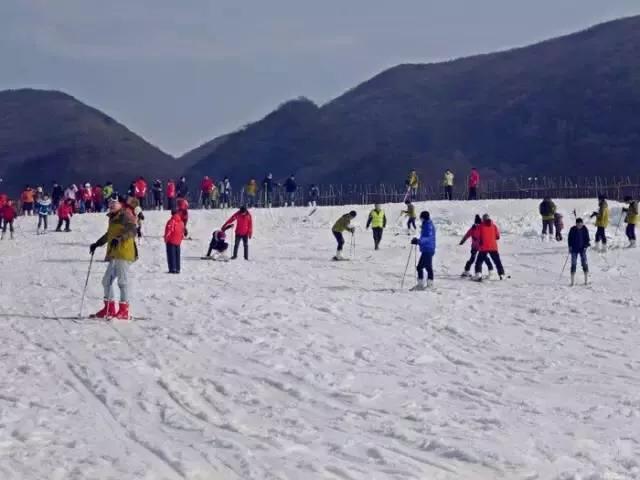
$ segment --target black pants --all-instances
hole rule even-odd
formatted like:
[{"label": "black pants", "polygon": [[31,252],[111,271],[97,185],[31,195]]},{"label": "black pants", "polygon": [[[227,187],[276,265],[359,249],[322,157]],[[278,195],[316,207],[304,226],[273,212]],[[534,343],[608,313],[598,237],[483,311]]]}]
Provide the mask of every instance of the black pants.
[{"label": "black pants", "polygon": [[174,245],[170,244],[166,244],[167,261],[168,265],[169,273],[180,273],[180,256],[181,258],[180,249],[180,245]]},{"label": "black pants", "polygon": [[[487,260],[485,259],[489,256],[495,265],[497,269],[498,274],[502,276],[505,272],[498,252],[496,251],[490,252],[480,252],[476,260],[475,267],[475,273],[482,273],[482,264]],[[489,268],[489,272],[493,270],[492,268]]]},{"label": "black pants", "polygon": [[244,252],[244,256],[245,260],[248,260],[249,253],[248,246],[248,236],[244,235],[236,235],[235,239],[233,255],[233,258],[237,258],[238,251],[240,242],[242,241],[243,245]]},{"label": "black pants", "polygon": [[580,255],[582,269],[586,274],[589,271],[586,250],[584,249],[578,252],[571,252],[571,273],[575,275],[577,268],[577,259]]},{"label": "black pants", "polygon": [[336,240],[338,245],[337,248],[338,251],[342,251],[345,242],[344,239],[343,234],[340,232],[333,231],[333,234]]},{"label": "black pants", "polygon": [[14,232],[13,220],[9,221],[6,221],[6,219],[3,223],[2,232],[6,234],[7,228],[9,228],[10,232]]},{"label": "black pants", "polygon": [[597,228],[595,236],[595,243],[602,242],[605,246],[607,242],[606,236],[605,227],[597,227]]},{"label": "black pants", "polygon": [[211,195],[205,191],[201,191],[202,204],[203,208],[207,209],[211,208]]},{"label": "black pants", "polygon": [[477,187],[469,187],[469,192],[468,199],[471,200],[477,200]]},{"label": "black pants", "polygon": [[[469,272],[475,261],[478,253],[478,251],[472,248],[470,258],[466,263],[464,268],[465,272]],[[489,257],[490,256],[486,256],[484,260],[485,263],[490,271],[493,270],[493,266]]]},{"label": "black pants", "polygon": [[409,218],[407,224],[407,228],[410,229],[412,228],[417,230],[415,219],[416,218]]},{"label": "black pants", "polygon": [[65,231],[68,232],[70,231],[70,220],[68,219],[63,219],[59,218],[58,223],[56,229],[56,231],[61,231],[63,223],[64,223],[65,227]]},{"label": "black pants", "polygon": [[210,242],[207,254],[207,256],[210,256],[213,251],[215,250],[220,253],[224,252],[226,251],[228,247],[228,243],[223,241],[216,241],[213,237]]},{"label": "black pants", "polygon": [[172,211],[176,208],[176,199],[174,198],[168,198],[167,201],[169,210]]},{"label": "black pants", "polygon": [[450,200],[452,200],[453,194],[453,187],[451,186],[445,186],[445,199]]},{"label": "black pants", "polygon": [[154,208],[159,210],[162,209],[163,205],[162,198],[162,194],[160,193],[154,193]]},{"label": "black pants", "polygon": [[48,226],[48,219],[47,215],[45,215],[39,214],[38,223],[37,228],[39,229],[43,226],[44,226],[44,230],[47,230]]},{"label": "black pants", "polygon": [[419,281],[424,279],[424,270],[427,269],[427,277],[430,281],[434,279],[433,266],[432,268],[433,253],[427,252],[422,252],[418,264],[416,268]]},{"label": "black pants", "polygon": [[542,234],[546,236],[547,232],[551,235],[553,235],[554,231],[554,221],[552,220],[544,220],[543,218],[542,222],[543,226],[542,230]]},{"label": "black pants", "polygon": [[635,224],[630,224],[627,224],[626,230],[626,234],[629,240],[636,240],[635,227],[636,227]]},{"label": "black pants", "polygon": [[376,250],[379,248],[379,244],[382,238],[383,232],[383,228],[381,227],[373,227],[372,229],[374,242],[374,246]]}]

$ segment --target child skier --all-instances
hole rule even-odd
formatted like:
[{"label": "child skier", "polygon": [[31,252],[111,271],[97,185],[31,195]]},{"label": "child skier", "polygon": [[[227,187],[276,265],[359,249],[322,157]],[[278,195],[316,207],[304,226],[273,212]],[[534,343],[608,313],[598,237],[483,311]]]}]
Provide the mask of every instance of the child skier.
[{"label": "child skier", "polygon": [[[500,233],[498,227],[493,223],[488,214],[484,214],[479,229],[479,254],[476,260],[475,267],[475,276],[474,280],[478,281],[482,281],[482,265],[487,257],[490,256],[497,269],[500,280],[504,279],[505,273],[498,251],[498,246],[497,242],[500,238]],[[489,279],[491,276],[492,268],[489,268]]]},{"label": "child skier", "polygon": [[564,228],[563,215],[560,213],[556,212],[554,215],[554,225],[556,234],[555,236],[557,241],[559,241],[559,242],[563,240],[562,233],[562,232]]},{"label": "child skier", "polygon": [[60,232],[64,222],[65,228],[64,232],[70,232],[70,220],[73,214],[73,204],[71,200],[66,200],[61,202],[59,206],[57,211],[58,219],[58,223],[56,228],[56,232]]},{"label": "child skier", "polygon": [[416,223],[416,216],[417,218],[415,207],[410,200],[405,200],[406,210],[400,212],[407,217],[407,235],[411,235],[411,229],[417,230]]},{"label": "child skier", "polygon": [[17,212],[14,206],[12,201],[7,199],[6,203],[0,210],[0,216],[2,219],[3,226],[2,227],[2,233],[0,236],[0,240],[4,239],[8,227],[10,231],[10,238],[13,239],[14,237],[14,221],[17,216]]},{"label": "child skier", "polygon": [[539,206],[539,212],[542,218],[542,229],[541,238],[543,242],[547,237],[550,242],[554,232],[554,219],[556,211],[556,206],[550,197],[545,197]]},{"label": "child skier", "polygon": [[[137,260],[138,254],[135,241],[136,231],[136,220],[131,211],[123,206],[123,198],[110,201],[108,214],[109,220],[108,230],[103,236],[90,246],[90,254],[94,254],[97,248],[107,244],[106,258],[109,263],[102,280],[104,291],[104,307],[93,316],[97,318],[114,318],[122,320],[129,320],[129,296],[128,273],[131,264]],[[114,297],[113,283],[117,281],[120,292],[120,299],[118,311]]]},{"label": "child skier", "polygon": [[[471,252],[470,257],[466,264],[465,263],[464,271],[461,276],[464,277],[471,277],[470,271],[476,259],[480,246],[480,225],[482,222],[481,216],[477,215],[475,217],[474,223],[464,236],[458,245],[463,245],[471,237]],[[489,257],[487,256],[484,261],[488,267],[489,271],[493,271],[493,266]]]},{"label": "child skier", "polygon": [[332,232],[337,242],[337,250],[336,254],[333,258],[333,260],[343,260],[342,253],[343,248],[344,244],[344,240],[343,231],[349,231],[353,235],[355,232],[355,228],[350,225],[351,220],[355,218],[357,214],[355,211],[350,211],[350,212],[340,217],[332,227]]},{"label": "child skier", "polygon": [[244,259],[249,260],[248,240],[252,238],[252,219],[251,215],[245,206],[242,206],[239,210],[226,221],[222,228],[224,230],[235,223],[236,224],[235,233],[235,241],[232,259],[237,259],[237,256],[240,243],[242,240],[244,252]]},{"label": "child skier", "polygon": [[46,233],[48,226],[48,216],[51,212],[51,201],[48,195],[44,194],[38,201],[36,207],[36,211],[38,215],[37,234],[41,234],[41,228],[43,227],[42,233]]},{"label": "child skier", "polygon": [[[228,244],[226,241],[226,235],[225,230],[216,230],[212,233],[212,237],[208,249],[207,253],[205,258],[210,258],[216,260],[226,260],[224,253],[228,248]],[[213,258],[212,254],[215,250],[216,254]],[[232,227],[230,225],[227,229]]]},{"label": "child skier", "polygon": [[379,204],[375,204],[374,209],[370,213],[367,221],[366,228],[367,230],[371,226],[372,228],[374,244],[374,249],[379,251],[379,245],[382,238],[384,228],[386,228],[386,224],[387,222],[385,212],[381,208]]},{"label": "child skier", "polygon": [[[422,290],[433,286],[434,275],[432,265],[436,247],[436,229],[432,222],[428,211],[424,211],[419,215],[422,222],[420,238],[413,238],[410,244],[419,245],[421,255],[416,268],[417,269],[418,281],[416,285],[412,290]],[[427,281],[426,286],[424,280],[424,270],[427,269]]]},{"label": "child skier", "polygon": [[569,232],[568,239],[569,253],[571,257],[571,286],[575,285],[575,276],[577,268],[577,257],[580,256],[582,267],[584,274],[584,280],[585,286],[588,282],[588,265],[586,252],[590,245],[590,238],[588,230],[584,225],[582,218],[576,218],[576,225],[571,228]]},{"label": "child skier", "polygon": [[[606,251],[607,240],[606,235],[606,231],[609,221],[609,211],[605,196],[600,194],[598,198],[599,202],[599,208],[597,212],[593,212],[590,218],[596,217],[596,225],[597,229],[595,237],[596,251],[600,251],[602,252]],[[600,243],[602,243],[602,250],[600,247]]]},{"label": "child skier", "polygon": [[626,214],[625,221],[627,224],[626,231],[626,235],[629,241],[629,248],[636,248],[636,236],[635,232],[636,226],[638,219],[638,202],[634,200],[629,196],[625,196],[624,201],[629,205],[621,210]]},{"label": "child skier", "polygon": [[180,215],[177,209],[172,211],[172,215],[166,224],[164,238],[166,246],[168,269],[170,274],[179,274],[180,272],[181,255],[180,248],[182,241],[184,238],[184,224]]},{"label": "child skier", "polygon": [[182,219],[184,226],[184,237],[189,239],[188,233],[187,226],[189,215],[188,213],[189,205],[188,201],[182,197],[177,200],[175,209],[177,209]]}]

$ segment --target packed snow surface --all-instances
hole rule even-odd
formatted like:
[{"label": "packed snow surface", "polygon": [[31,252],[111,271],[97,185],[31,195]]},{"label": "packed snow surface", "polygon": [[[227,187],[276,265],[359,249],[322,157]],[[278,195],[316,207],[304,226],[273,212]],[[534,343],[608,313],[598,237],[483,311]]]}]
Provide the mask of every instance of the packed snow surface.
[{"label": "packed snow surface", "polygon": [[[36,218],[19,218],[16,239],[0,242],[0,349],[3,371],[0,381],[0,479],[195,479],[364,479],[640,479],[640,298],[637,292],[640,250],[616,248],[603,255],[590,251],[592,285],[569,288],[568,272],[559,277],[567,252],[566,242],[541,243],[537,200],[417,204],[430,211],[437,227],[436,289],[424,292],[408,292],[415,282],[412,257],[404,289],[399,288],[411,248],[407,234],[397,220],[401,205],[385,205],[389,225],[378,252],[364,226],[369,208],[358,207],[356,255],[348,262],[331,262],[336,247],[329,228],[349,207],[321,208],[309,218],[307,208],[256,210],[250,261],[218,262],[202,261],[211,233],[232,212],[192,211],[189,227],[193,240],[183,242],[183,273],[167,275],[162,235],[168,212],[148,213],[139,261],[133,266],[133,314],[143,318],[126,324],[85,319],[75,321],[89,262],[88,246],[106,230],[104,213],[73,217],[72,232],[35,236]],[[459,278],[470,247],[457,245],[477,213],[489,212],[502,230],[501,252],[510,280],[477,283]],[[85,314],[101,307],[103,262],[95,262],[91,271]],[[573,223],[573,208],[581,216],[596,209],[596,200],[559,200],[567,228]],[[621,206],[612,202],[611,245],[623,247],[623,228],[614,236]]]}]

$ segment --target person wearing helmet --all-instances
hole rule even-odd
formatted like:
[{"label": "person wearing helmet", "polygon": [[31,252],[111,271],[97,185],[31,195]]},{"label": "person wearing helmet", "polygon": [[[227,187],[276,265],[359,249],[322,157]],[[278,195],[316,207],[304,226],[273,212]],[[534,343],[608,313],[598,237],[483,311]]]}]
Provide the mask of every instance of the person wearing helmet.
[{"label": "person wearing helmet", "polygon": [[336,255],[332,258],[335,260],[343,260],[342,252],[344,244],[344,239],[343,232],[348,231],[353,235],[355,232],[355,227],[351,226],[351,222],[358,214],[354,211],[350,211],[350,212],[341,216],[335,223],[332,228],[332,232],[337,242],[337,250]]},{"label": "person wearing helmet", "polygon": [[385,213],[381,208],[380,204],[375,204],[373,209],[370,213],[367,221],[366,228],[367,229],[371,226],[372,228],[374,244],[374,249],[379,251],[379,245],[382,239],[383,231],[386,226],[387,221]]}]

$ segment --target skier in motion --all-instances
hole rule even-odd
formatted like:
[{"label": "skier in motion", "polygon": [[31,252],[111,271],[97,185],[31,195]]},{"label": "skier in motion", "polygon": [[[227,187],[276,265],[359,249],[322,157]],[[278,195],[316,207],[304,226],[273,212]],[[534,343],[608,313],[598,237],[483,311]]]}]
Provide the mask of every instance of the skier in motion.
[{"label": "skier in motion", "polygon": [[371,226],[372,228],[374,244],[374,249],[379,251],[379,245],[381,241],[383,233],[384,228],[386,228],[386,224],[387,222],[385,212],[381,208],[380,204],[375,204],[374,209],[370,213],[367,221],[366,228],[367,229]]},{"label": "skier in motion", "polygon": [[[596,251],[605,252],[607,247],[606,229],[609,223],[609,210],[605,195],[601,194],[598,198],[599,203],[599,207],[598,211],[592,213],[591,218],[596,217],[596,226],[597,228],[595,237]],[[600,243],[602,243],[602,248],[600,248]]]},{"label": "skier in motion", "polygon": [[[472,226],[463,237],[459,244],[462,245],[471,237],[471,251],[469,260],[465,264],[464,270],[461,276],[464,277],[471,277],[470,270],[476,260],[480,245],[480,226],[482,222],[480,215],[476,215]],[[493,270],[493,266],[489,257],[487,255],[484,260],[490,272]]]},{"label": "skier in motion", "polygon": [[333,258],[333,260],[344,260],[342,253],[343,248],[344,244],[344,239],[343,232],[348,231],[353,235],[355,232],[355,228],[350,225],[351,222],[357,215],[356,211],[350,211],[350,212],[341,216],[335,223],[332,228],[332,232],[337,242],[337,250],[336,254]]},{"label": "skier in motion", "polygon": [[[411,290],[424,290],[433,286],[434,277],[433,266],[433,256],[435,255],[436,243],[436,230],[430,218],[430,212],[424,211],[419,215],[422,222],[421,227],[421,233],[419,238],[414,238],[410,241],[412,245],[419,245],[421,255],[416,268],[418,279],[416,286]],[[425,286],[424,275],[425,268],[427,272],[427,281]]]},{"label": "skier in motion", "polygon": [[404,210],[400,213],[407,217],[407,235],[410,235],[412,230],[417,230],[416,221],[416,210],[414,204],[409,200],[405,200],[406,210]]},{"label": "skier in motion", "polygon": [[569,232],[568,239],[569,254],[571,257],[571,281],[570,285],[574,287],[577,267],[577,258],[580,256],[584,277],[584,281],[585,285],[588,284],[588,277],[589,271],[587,257],[587,250],[590,245],[590,238],[588,230],[584,225],[582,218],[576,218],[576,225],[571,228]]},{"label": "skier in motion", "polygon": [[[135,241],[136,235],[136,220],[134,214],[128,209],[123,206],[124,199],[118,198],[109,202],[109,222],[107,232],[90,246],[90,254],[94,254],[97,248],[107,244],[106,260],[109,262],[102,281],[104,292],[104,307],[93,316],[97,318],[115,318],[121,320],[129,320],[129,289],[128,274],[130,266],[139,257]],[[113,284],[116,280],[120,291],[119,307],[116,311]]]},{"label": "skier in motion", "polygon": [[[501,281],[505,277],[505,273],[498,250],[498,241],[500,238],[500,233],[496,224],[494,224],[488,214],[484,214],[482,218],[482,222],[479,227],[479,254],[476,260],[475,267],[475,276],[474,280],[478,281],[482,281],[482,264],[485,263],[485,259],[489,256],[495,265]],[[489,273],[488,278],[491,278],[493,269],[489,267]]]}]

